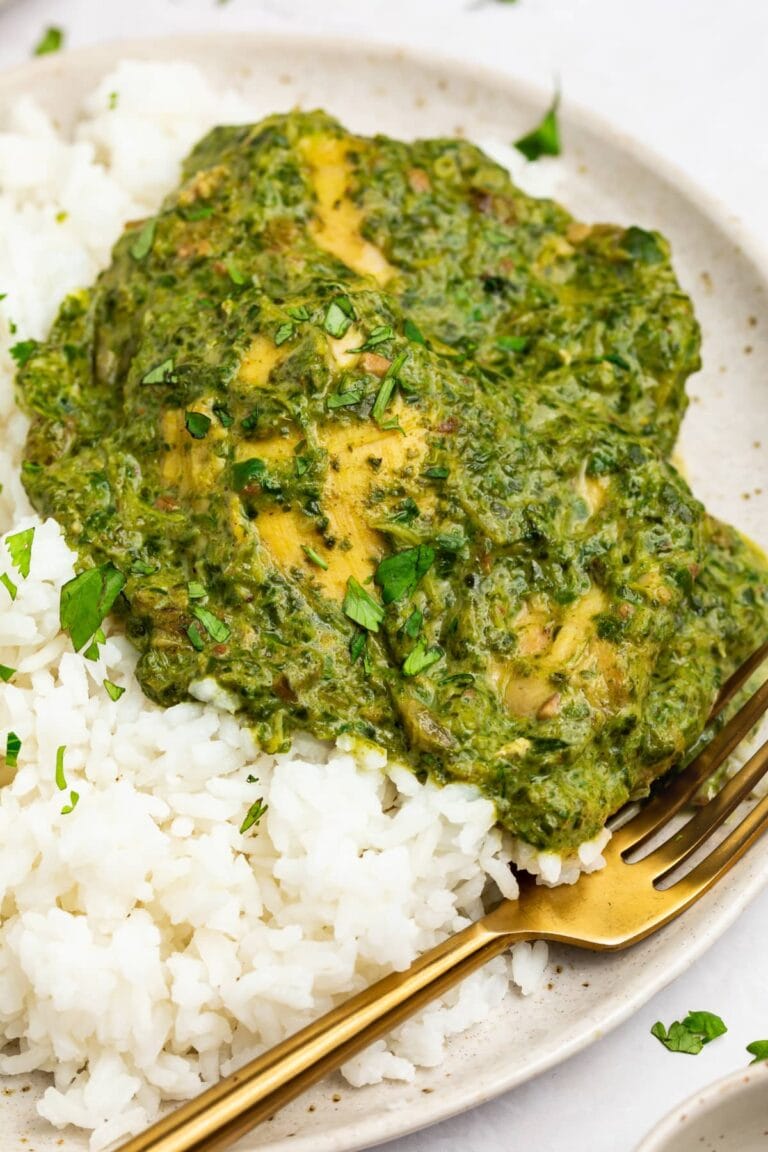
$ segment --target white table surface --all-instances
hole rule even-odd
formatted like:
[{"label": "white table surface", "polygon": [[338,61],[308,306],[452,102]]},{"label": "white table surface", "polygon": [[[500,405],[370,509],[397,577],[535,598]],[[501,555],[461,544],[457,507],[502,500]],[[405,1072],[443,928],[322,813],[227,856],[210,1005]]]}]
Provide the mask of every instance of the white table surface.
[{"label": "white table surface", "polygon": [[[591,108],[670,159],[726,203],[768,251],[768,151],[764,126],[768,102],[768,0],[517,0],[517,4],[487,0],[227,0],[14,0],[0,11],[0,68],[24,62],[47,24],[62,26],[69,47],[117,38],[221,30],[262,29],[348,35],[443,52],[492,66],[549,88],[559,76],[565,98]],[[764,893],[710,952],[623,1026],[554,1071],[470,1113],[388,1145],[392,1152],[507,1152],[528,1147],[536,1152],[632,1152],[641,1135],[665,1112],[697,1088],[747,1063],[746,1043],[768,1037],[768,982],[765,978],[765,943],[768,938],[768,892]],[[724,1016],[730,1032],[696,1057],[668,1054],[648,1032],[654,1021],[680,1019],[690,1009],[708,1009]]]}]

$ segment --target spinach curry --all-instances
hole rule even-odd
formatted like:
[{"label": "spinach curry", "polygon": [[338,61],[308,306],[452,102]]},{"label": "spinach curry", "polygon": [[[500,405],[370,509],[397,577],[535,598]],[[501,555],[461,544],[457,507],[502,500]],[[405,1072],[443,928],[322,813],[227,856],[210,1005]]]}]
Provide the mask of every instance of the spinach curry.
[{"label": "spinach curry", "polygon": [[609,814],[684,756],[698,740],[718,687],[768,629],[768,572],[763,558],[733,530],[708,517],[668,459],[685,406],[684,381],[698,366],[699,333],[690,302],[677,284],[663,237],[638,228],[579,224],[555,203],[528,198],[479,149],[459,140],[404,142],[353,137],[326,115],[294,113],[251,126],[215,129],[186,160],[182,183],[155,218],[129,226],[96,285],[66,299],[48,340],[35,348],[19,375],[20,399],[32,417],[23,476],[35,508],[60,520],[84,567],[113,565],[126,580],[117,606],[141,655],[137,674],[147,695],[166,706],[196,692],[236,708],[266,749],[284,749],[297,728],[327,739],[349,732],[384,745],[423,776],[474,782],[494,801],[501,823],[537,847],[566,851],[596,834]]}]

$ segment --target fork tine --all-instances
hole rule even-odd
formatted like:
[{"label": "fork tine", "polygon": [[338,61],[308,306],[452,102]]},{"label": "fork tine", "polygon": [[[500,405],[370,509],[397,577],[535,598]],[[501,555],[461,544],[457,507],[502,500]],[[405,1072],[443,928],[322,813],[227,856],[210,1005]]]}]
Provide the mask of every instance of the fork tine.
[{"label": "fork tine", "polygon": [[765,742],[739,771],[678,833],[643,859],[649,866],[658,865],[661,871],[656,878],[657,882],[665,879],[673,869],[687,860],[749,795],[768,770],[768,742]]},{"label": "fork tine", "polygon": [[669,822],[693,797],[700,786],[730,755],[768,707],[768,680],[763,684],[678,777],[640,809],[639,813],[614,833],[616,845],[623,853],[638,850],[653,836],[664,828]]},{"label": "fork tine", "polygon": [[768,826],[768,794],[755,806],[727,838],[720,843],[704,860],[667,890],[677,896],[683,896],[688,903],[698,898],[738,861]]}]

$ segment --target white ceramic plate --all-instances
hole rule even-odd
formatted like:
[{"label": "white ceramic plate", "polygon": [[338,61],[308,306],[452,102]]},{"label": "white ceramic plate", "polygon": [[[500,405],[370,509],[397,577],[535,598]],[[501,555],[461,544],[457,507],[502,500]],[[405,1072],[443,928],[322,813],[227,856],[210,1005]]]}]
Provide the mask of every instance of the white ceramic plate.
[{"label": "white ceramic plate", "polygon": [[[686,419],[681,446],[691,483],[709,507],[767,545],[768,515],[768,407],[765,403],[768,351],[763,335],[768,319],[766,270],[721,210],[656,159],[587,114],[568,108],[562,110],[565,152],[559,164],[559,197],[584,219],[632,222],[661,229],[672,241],[681,280],[694,297],[705,334],[705,369],[690,386],[694,401]],[[414,1130],[481,1103],[569,1057],[619,1023],[687,967],[727,928],[768,879],[768,841],[752,850],[717,891],[661,934],[623,955],[592,955],[553,950],[551,985],[529,1000],[513,995],[492,1022],[452,1042],[445,1063],[408,1085],[391,1083],[353,1091],[338,1078],[323,1083],[242,1142],[241,1148],[289,1152],[351,1152]],[[329,43],[243,34],[113,45],[44,59],[0,76],[0,106],[22,92],[34,93],[67,125],[84,94],[122,57],[192,60],[223,82],[240,84],[262,113],[322,105],[356,130],[406,136],[463,132],[480,143],[511,141],[538,121],[548,97],[506,79],[455,63],[430,60],[349,43]],[[14,1093],[3,1100],[3,1147],[9,1147],[25,1135],[36,1152],[55,1152],[59,1137],[34,1117],[34,1097],[45,1082],[20,1078],[0,1084]],[[67,1133],[66,1148],[86,1147]]]},{"label": "white ceramic plate", "polygon": [[768,1064],[763,1063],[739,1071],[692,1096],[659,1123],[635,1152],[764,1152],[768,1144]]}]

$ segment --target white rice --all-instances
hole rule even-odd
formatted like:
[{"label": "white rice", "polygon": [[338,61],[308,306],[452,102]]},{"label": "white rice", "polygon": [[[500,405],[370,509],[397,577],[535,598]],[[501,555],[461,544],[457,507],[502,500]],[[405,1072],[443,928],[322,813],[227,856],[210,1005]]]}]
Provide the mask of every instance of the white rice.
[{"label": "white rice", "polygon": [[[73,141],[64,139],[32,100],[20,100],[0,127],[0,307],[0,534],[35,526],[30,576],[20,580],[0,540],[0,572],[8,570],[19,587],[15,603],[0,586],[0,663],[17,670],[10,683],[0,683],[0,749],[11,730],[23,741],[16,778],[0,789],[0,1075],[47,1071],[53,1077],[37,1108],[53,1124],[90,1130],[93,1151],[144,1128],[164,1101],[187,1098],[390,970],[405,968],[422,952],[482,913],[484,893],[518,894],[508,863],[512,857],[550,884],[574,881],[580,871],[600,867],[607,832],[568,861],[514,843],[494,826],[493,806],[470,787],[423,785],[376,749],[340,742],[335,749],[301,736],[287,755],[263,756],[236,719],[214,706],[209,684],[198,686],[200,700],[163,711],[145,700],[132,674],[137,656],[122,635],[110,634],[97,663],[76,655],[59,628],[58,601],[75,561],[56,523],[33,516],[17,476],[26,423],[13,404],[13,364],[7,350],[17,339],[43,338],[64,292],[92,281],[126,220],[151,210],[176,181],[180,157],[211,124],[257,116],[236,93],[214,91],[195,67],[125,62],[89,98]],[[536,991],[545,975],[547,945],[520,945],[343,1068],[351,1085],[413,1079],[417,1067],[440,1064],[449,1038],[488,1018],[515,985],[522,995]],[[269,805],[256,830],[240,835],[242,817],[259,795]],[[65,745],[66,791],[55,785],[56,751]],[[105,677],[126,689],[114,703],[102,685]],[[63,813],[73,789],[80,795],[74,811]]]}]

